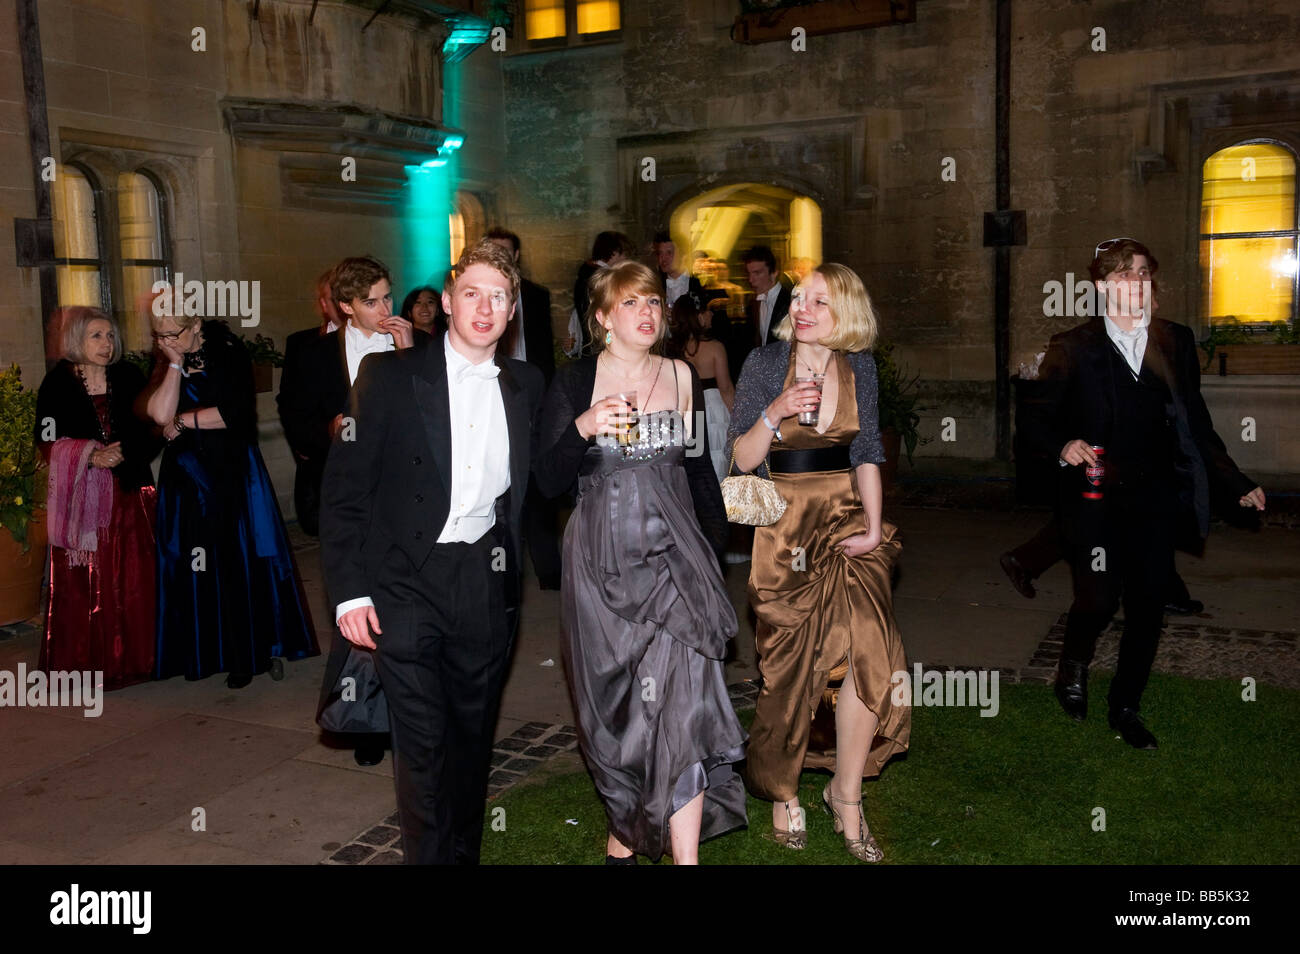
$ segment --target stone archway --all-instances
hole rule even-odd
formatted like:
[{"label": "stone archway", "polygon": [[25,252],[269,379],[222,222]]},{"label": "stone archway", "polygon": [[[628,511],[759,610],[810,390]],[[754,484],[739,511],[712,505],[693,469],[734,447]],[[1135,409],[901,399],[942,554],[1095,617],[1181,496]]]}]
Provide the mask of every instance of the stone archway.
[{"label": "stone archway", "polygon": [[738,182],[706,189],[676,204],[668,215],[669,230],[686,263],[703,256],[721,263],[731,275],[743,275],[740,257],[746,249],[756,245],[768,245],[773,249],[780,269],[789,272],[810,268],[822,262],[822,208],[816,200],[783,186],[757,182]]}]

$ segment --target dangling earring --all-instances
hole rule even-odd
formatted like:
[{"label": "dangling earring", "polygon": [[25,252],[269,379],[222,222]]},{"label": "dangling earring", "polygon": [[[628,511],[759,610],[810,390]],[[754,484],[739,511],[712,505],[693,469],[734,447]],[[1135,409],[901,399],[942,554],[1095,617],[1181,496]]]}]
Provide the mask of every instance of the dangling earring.
[{"label": "dangling earring", "polygon": [[612,329],[607,329],[607,332],[604,338],[604,343],[606,347],[610,346],[613,341]]}]

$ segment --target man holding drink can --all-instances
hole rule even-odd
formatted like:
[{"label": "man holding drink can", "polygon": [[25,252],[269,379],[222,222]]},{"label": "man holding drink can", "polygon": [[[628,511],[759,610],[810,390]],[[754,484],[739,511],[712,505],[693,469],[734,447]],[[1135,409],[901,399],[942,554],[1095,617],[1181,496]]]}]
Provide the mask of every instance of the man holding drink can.
[{"label": "man holding drink can", "polygon": [[1098,637],[1123,602],[1124,630],[1108,699],[1110,724],[1133,748],[1154,749],[1158,744],[1139,716],[1140,703],[1156,653],[1176,541],[1193,535],[1200,540],[1208,534],[1210,490],[1262,511],[1265,492],[1237,468],[1214,429],[1199,388],[1200,375],[1194,338],[1188,327],[1151,317],[1151,276],[1159,266],[1148,248],[1133,238],[1116,238],[1097,246],[1089,269],[1099,298],[1098,314],[1089,321],[1052,338],[1040,375],[1045,384],[1041,398],[1025,409],[1024,437],[1035,451],[1058,456],[1061,467],[1058,506],[1065,546],[1072,568],[1074,599],[1069,613],[1055,692],[1065,713],[1080,722],[1086,718],[1088,669]]}]

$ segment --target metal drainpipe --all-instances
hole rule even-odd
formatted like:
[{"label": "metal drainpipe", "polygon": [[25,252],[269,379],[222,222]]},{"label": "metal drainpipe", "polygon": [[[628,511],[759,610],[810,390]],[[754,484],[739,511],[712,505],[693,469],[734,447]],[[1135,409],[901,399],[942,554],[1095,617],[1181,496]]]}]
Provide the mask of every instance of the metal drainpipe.
[{"label": "metal drainpipe", "polygon": [[[995,247],[995,374],[996,456],[998,460],[1009,460],[1011,455],[1010,398],[1010,379],[1009,375],[1010,339],[1011,246],[1003,242]],[[996,162],[996,208],[998,212],[1009,212],[1011,207],[1010,154],[1011,0],[997,0],[996,27],[996,81],[995,144]]]},{"label": "metal drainpipe", "polygon": [[[35,231],[42,325],[46,332],[58,303],[57,272],[54,259],[51,184],[42,178],[43,161],[51,156],[46,95],[37,5],[37,0],[16,0],[18,31],[18,42],[21,58],[30,150],[36,205]],[[47,351],[47,367],[52,364]]]}]

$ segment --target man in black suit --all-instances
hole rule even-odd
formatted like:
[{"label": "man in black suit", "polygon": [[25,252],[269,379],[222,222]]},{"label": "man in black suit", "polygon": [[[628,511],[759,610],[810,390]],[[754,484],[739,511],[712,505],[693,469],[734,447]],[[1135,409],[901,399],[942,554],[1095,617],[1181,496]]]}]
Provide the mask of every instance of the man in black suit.
[{"label": "man in black suit", "polygon": [[[505,355],[530,362],[541,371],[548,386],[554,374],[554,339],[551,318],[550,290],[523,278],[521,273],[519,296],[511,316],[511,321],[497,348]],[[517,234],[498,226],[486,232],[486,238],[494,242],[510,253],[517,269],[520,261],[521,243]]]},{"label": "man in black suit", "polygon": [[[303,343],[297,351],[291,375],[287,356],[278,402],[281,419],[295,453],[303,462],[300,473],[310,464],[316,498],[320,498],[325,465],[335,433],[342,428],[350,393],[361,361],[367,354],[409,347],[416,341],[428,338],[408,321],[392,314],[391,276],[384,264],[370,257],[349,257],[326,272],[330,282],[328,296],[342,326]],[[363,766],[381,762],[389,729],[371,660],[344,640],[335,639],[330,651],[316,717],[324,729],[348,736],[355,747],[355,760]],[[345,675],[355,681],[350,687],[341,683]]]},{"label": "man in black suit", "polygon": [[1113,239],[1098,245],[1090,269],[1101,303],[1098,317],[1052,338],[1040,374],[1043,385],[1039,398],[1023,409],[1028,449],[1059,459],[1059,514],[1073,573],[1074,591],[1055,690],[1064,711],[1079,722],[1086,717],[1087,677],[1097,638],[1123,600],[1125,619],[1115,676],[1109,692],[1109,723],[1133,747],[1153,750],[1158,743],[1139,716],[1140,702],[1156,652],[1175,542],[1192,532],[1203,539],[1208,532],[1211,488],[1243,505],[1264,509],[1264,491],[1238,470],[1215,431],[1199,389],[1200,374],[1193,335],[1187,327],[1150,317],[1150,279],[1157,266],[1149,249],[1133,239]]},{"label": "man in black suit", "polygon": [[667,230],[660,230],[654,233],[652,241],[652,251],[659,276],[665,287],[664,314],[668,315],[677,299],[684,295],[692,295],[702,308],[706,301],[705,292],[699,279],[685,270],[677,260],[676,246]]},{"label": "man in black suit", "polygon": [[[519,293],[506,331],[498,345],[499,351],[504,355],[529,362],[540,370],[548,387],[554,374],[554,343],[549,290],[521,277]],[[524,508],[524,535],[540,588],[546,590],[560,590],[562,564],[556,527],[558,519],[557,502],[540,494],[531,476]],[[520,258],[521,243],[517,234],[498,226],[488,230],[486,238],[505,249],[518,269]]]},{"label": "man in black suit", "polygon": [[722,336],[728,355],[728,364],[734,381],[738,381],[745,360],[753,349],[776,341],[775,331],[788,314],[791,297],[791,290],[780,281],[776,258],[770,247],[762,245],[748,249],[742,256],[748,282],[755,294],[746,305],[745,316],[732,318]]},{"label": "man in black suit", "polygon": [[341,634],[353,644],[374,650],[392,725],[397,800],[407,863],[476,863],[479,857],[490,750],[500,697],[518,619],[521,512],[530,469],[530,435],[543,390],[542,374],[526,363],[494,354],[518,293],[518,275],[510,255],[488,240],[464,252],[443,303],[449,314],[449,332],[443,339],[364,359],[351,399],[350,432],[340,430],[327,461],[322,513],[322,561]]},{"label": "man in black suit", "polygon": [[574,308],[571,317],[568,337],[565,342],[565,353],[572,357],[578,357],[591,344],[585,340],[588,331],[587,324],[587,313],[589,305],[589,283],[592,276],[602,268],[615,265],[631,256],[634,250],[632,242],[625,234],[615,231],[605,231],[598,234],[594,240],[590,259],[579,265],[573,291]]},{"label": "man in black suit", "polygon": [[756,294],[749,304],[749,322],[752,334],[752,347],[761,347],[778,340],[774,333],[788,314],[791,298],[791,289],[780,281],[776,259],[770,247],[761,244],[750,249],[742,255],[749,284]]},{"label": "man in black suit", "polygon": [[289,334],[286,340],[280,390],[276,398],[282,428],[295,460],[295,480],[294,491],[295,513],[302,531],[313,537],[318,536],[320,487],[328,439],[322,444],[315,439],[303,416],[294,412],[294,402],[316,389],[312,374],[304,365],[304,359],[319,338],[335,330],[342,325],[332,291],[333,266],[320,275],[316,284],[316,302],[319,320],[314,327]]}]

